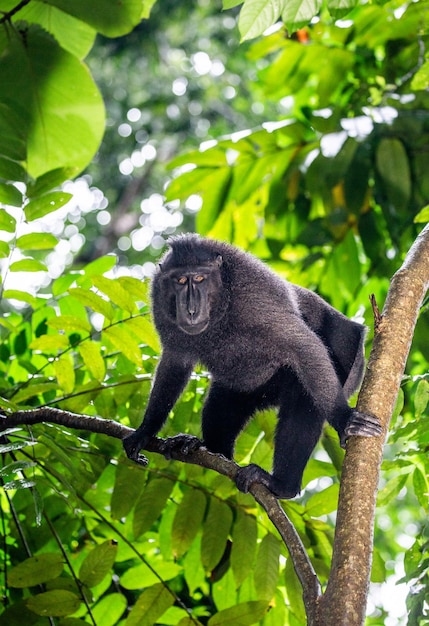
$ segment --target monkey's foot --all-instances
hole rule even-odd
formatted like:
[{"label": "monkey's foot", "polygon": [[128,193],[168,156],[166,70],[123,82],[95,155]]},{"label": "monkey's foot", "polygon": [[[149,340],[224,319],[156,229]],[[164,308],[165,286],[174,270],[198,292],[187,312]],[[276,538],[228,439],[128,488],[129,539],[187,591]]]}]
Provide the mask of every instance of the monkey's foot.
[{"label": "monkey's foot", "polygon": [[194,452],[204,445],[200,439],[192,435],[184,434],[179,434],[166,439],[163,448],[163,453],[166,459],[170,460],[175,458],[174,454],[177,453],[188,455]]},{"label": "monkey's foot", "polygon": [[355,409],[345,429],[343,434],[340,438],[341,447],[345,448],[347,439],[351,436],[373,437],[380,436],[383,432],[379,419],[373,415],[362,413],[356,410]]},{"label": "monkey's foot", "polygon": [[147,442],[146,436],[142,439],[140,435],[136,431],[125,437],[122,441],[124,449],[126,454],[129,459],[141,465],[146,466],[148,463],[148,459],[144,455],[139,452],[145,445]]},{"label": "monkey's foot", "polygon": [[250,465],[238,468],[235,480],[237,486],[239,490],[247,494],[252,484],[257,483],[264,485],[277,499],[289,499],[294,497],[300,492],[300,488],[292,489],[288,487],[279,480],[255,464],[250,464]]}]

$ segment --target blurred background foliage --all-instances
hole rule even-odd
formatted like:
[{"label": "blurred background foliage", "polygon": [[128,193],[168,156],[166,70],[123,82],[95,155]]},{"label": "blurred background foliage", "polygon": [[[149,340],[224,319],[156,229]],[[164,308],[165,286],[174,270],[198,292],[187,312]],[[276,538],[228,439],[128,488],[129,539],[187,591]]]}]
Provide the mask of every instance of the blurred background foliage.
[{"label": "blurred background foliage", "polygon": [[[80,2],[71,7],[60,0],[23,3],[0,0],[0,223],[1,302],[0,337],[0,406],[3,411],[45,406],[98,415],[135,426],[141,421],[159,348],[150,319],[147,281],[169,234],[190,230],[230,241],[260,256],[284,277],[315,290],[343,312],[372,326],[369,293],[382,305],[391,279],[429,214],[429,104],[428,1],[349,4],[347,11],[334,2],[291,20],[292,1],[279,13],[248,20],[255,3],[217,2],[198,0],[112,3],[98,0],[95,13]],[[300,588],[286,550],[254,503],[223,478],[202,469],[165,461],[152,454],[147,470],[128,464],[117,441],[46,425],[9,433],[2,445],[2,573],[8,592],[0,617],[0,625],[150,624],[251,624],[303,626],[304,619]],[[429,314],[424,302],[385,453],[375,536],[375,558],[367,624],[382,626],[429,624],[428,572]],[[342,454],[334,434],[328,429],[305,473],[302,497],[283,505],[296,527],[323,582],[328,576]],[[264,411],[253,420],[237,442],[236,460],[270,467],[275,415]],[[208,375],[198,370],[163,433],[168,436],[184,430],[199,435],[200,411]]]}]

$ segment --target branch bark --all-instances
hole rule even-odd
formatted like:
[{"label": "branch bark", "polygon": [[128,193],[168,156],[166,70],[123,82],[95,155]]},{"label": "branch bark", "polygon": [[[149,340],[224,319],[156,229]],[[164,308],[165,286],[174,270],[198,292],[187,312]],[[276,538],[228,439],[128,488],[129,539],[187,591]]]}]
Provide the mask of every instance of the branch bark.
[{"label": "branch bark", "polygon": [[[355,436],[349,440],[343,466],[331,573],[325,594],[319,598],[315,619],[309,622],[313,626],[360,626],[364,624],[372,556],[374,522],[376,498],[385,437],[368,439]],[[393,277],[382,314],[376,326],[374,341],[365,377],[359,397],[357,410],[375,415],[380,419],[386,435],[389,426],[422,302],[429,287],[429,224],[421,233],[408,253],[402,266]]]},{"label": "branch bark", "polygon": [[[278,531],[288,549],[303,590],[303,598],[305,607],[308,614],[312,614],[318,598],[321,592],[319,581],[306,551],[296,530],[277,500],[265,486],[258,484],[251,485],[250,492],[265,510],[271,521]],[[54,423],[69,428],[104,434],[121,440],[132,432],[132,429],[117,422],[94,416],[74,413],[50,407],[42,407],[34,409],[19,411],[6,415],[0,415],[0,432],[22,425],[31,425],[44,422]],[[168,457],[179,461],[198,465],[215,471],[228,477],[235,482],[235,476],[239,466],[234,462],[218,454],[213,453],[202,447],[186,455],[175,449],[168,449]],[[166,439],[154,437],[147,445],[146,450],[164,455],[166,448]]]}]

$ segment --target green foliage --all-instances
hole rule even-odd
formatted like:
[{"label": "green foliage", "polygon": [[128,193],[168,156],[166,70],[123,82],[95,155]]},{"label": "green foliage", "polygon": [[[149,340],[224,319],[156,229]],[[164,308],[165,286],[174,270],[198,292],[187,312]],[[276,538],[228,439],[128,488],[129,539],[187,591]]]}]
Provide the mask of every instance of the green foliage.
[{"label": "green foliage", "polygon": [[[237,21],[243,41],[258,36],[281,17],[285,25],[238,50],[238,37],[228,21],[238,10],[221,15],[215,3],[161,3],[128,39],[97,42],[90,64],[107,100],[108,132],[90,172],[111,201],[114,225],[107,252],[117,249],[117,234],[146,224],[140,206],[142,188],[147,198],[167,185],[165,200],[184,211],[186,228],[195,222],[198,232],[231,240],[268,261],[281,275],[320,292],[345,313],[364,317],[372,325],[367,295],[374,293],[381,307],[390,278],[428,216],[429,190],[427,174],[428,117],[427,2],[363,4],[348,2],[274,2],[270,0],[224,0],[225,10],[243,4]],[[99,205],[85,214],[70,203],[71,195],[62,183],[84,169],[98,149],[105,126],[103,100],[84,62],[98,32],[107,37],[123,36],[149,14],[153,0],[70,2],[59,0],[24,3],[2,0],[0,4],[0,265],[0,406],[2,413],[51,406],[137,425],[143,414],[160,346],[150,318],[148,290],[137,267],[119,268],[126,258],[142,263],[137,249],[74,262],[73,235],[85,236],[88,246],[98,250],[101,226],[97,219]],[[60,626],[141,624],[302,626],[305,620],[301,588],[291,561],[265,515],[229,481],[199,467],[183,466],[151,454],[147,469],[128,463],[118,441],[99,435],[41,424],[5,431],[0,447],[4,465],[0,468],[3,541],[0,552],[7,574],[8,606],[1,608],[0,626],[41,625],[54,620]],[[378,582],[391,575],[401,557],[404,527],[416,537],[406,552],[402,580],[413,587],[408,600],[409,624],[419,626],[427,619],[429,477],[428,454],[428,304],[421,313],[384,460],[372,580]],[[305,471],[302,498],[284,504],[323,584],[329,575],[335,512],[343,451],[329,428]],[[256,416],[237,442],[237,462],[253,461],[270,469],[276,415],[266,412]],[[199,433],[201,405],[208,384],[204,372],[197,372],[165,427],[164,434]],[[174,157],[167,173],[162,158],[131,175],[118,172],[118,164],[144,145]],[[223,76],[197,73],[193,55],[200,50],[224,64]],[[186,202],[195,195],[202,197],[202,209],[192,218]],[[386,609],[378,606],[367,622],[379,625]],[[116,201],[135,184],[131,206]],[[185,94],[172,94],[174,80],[186,82]],[[63,266],[55,267],[60,247],[69,255]],[[129,137],[116,134],[124,119],[131,130]],[[142,113],[138,123],[126,117],[133,107]],[[212,141],[198,149],[198,139]],[[176,155],[185,145],[193,151]]]}]

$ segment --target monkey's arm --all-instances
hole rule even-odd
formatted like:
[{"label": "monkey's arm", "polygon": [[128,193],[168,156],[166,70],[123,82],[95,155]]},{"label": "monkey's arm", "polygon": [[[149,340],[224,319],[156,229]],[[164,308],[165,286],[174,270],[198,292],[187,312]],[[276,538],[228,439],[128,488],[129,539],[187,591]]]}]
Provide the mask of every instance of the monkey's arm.
[{"label": "monkey's arm", "polygon": [[123,446],[128,457],[135,462],[146,465],[148,461],[146,457],[138,452],[145,447],[150,438],[156,435],[162,427],[175,403],[182,392],[191,374],[194,363],[181,357],[169,351],[164,351],[156,371],[154,383],[142,423],[133,433],[123,439]]}]

